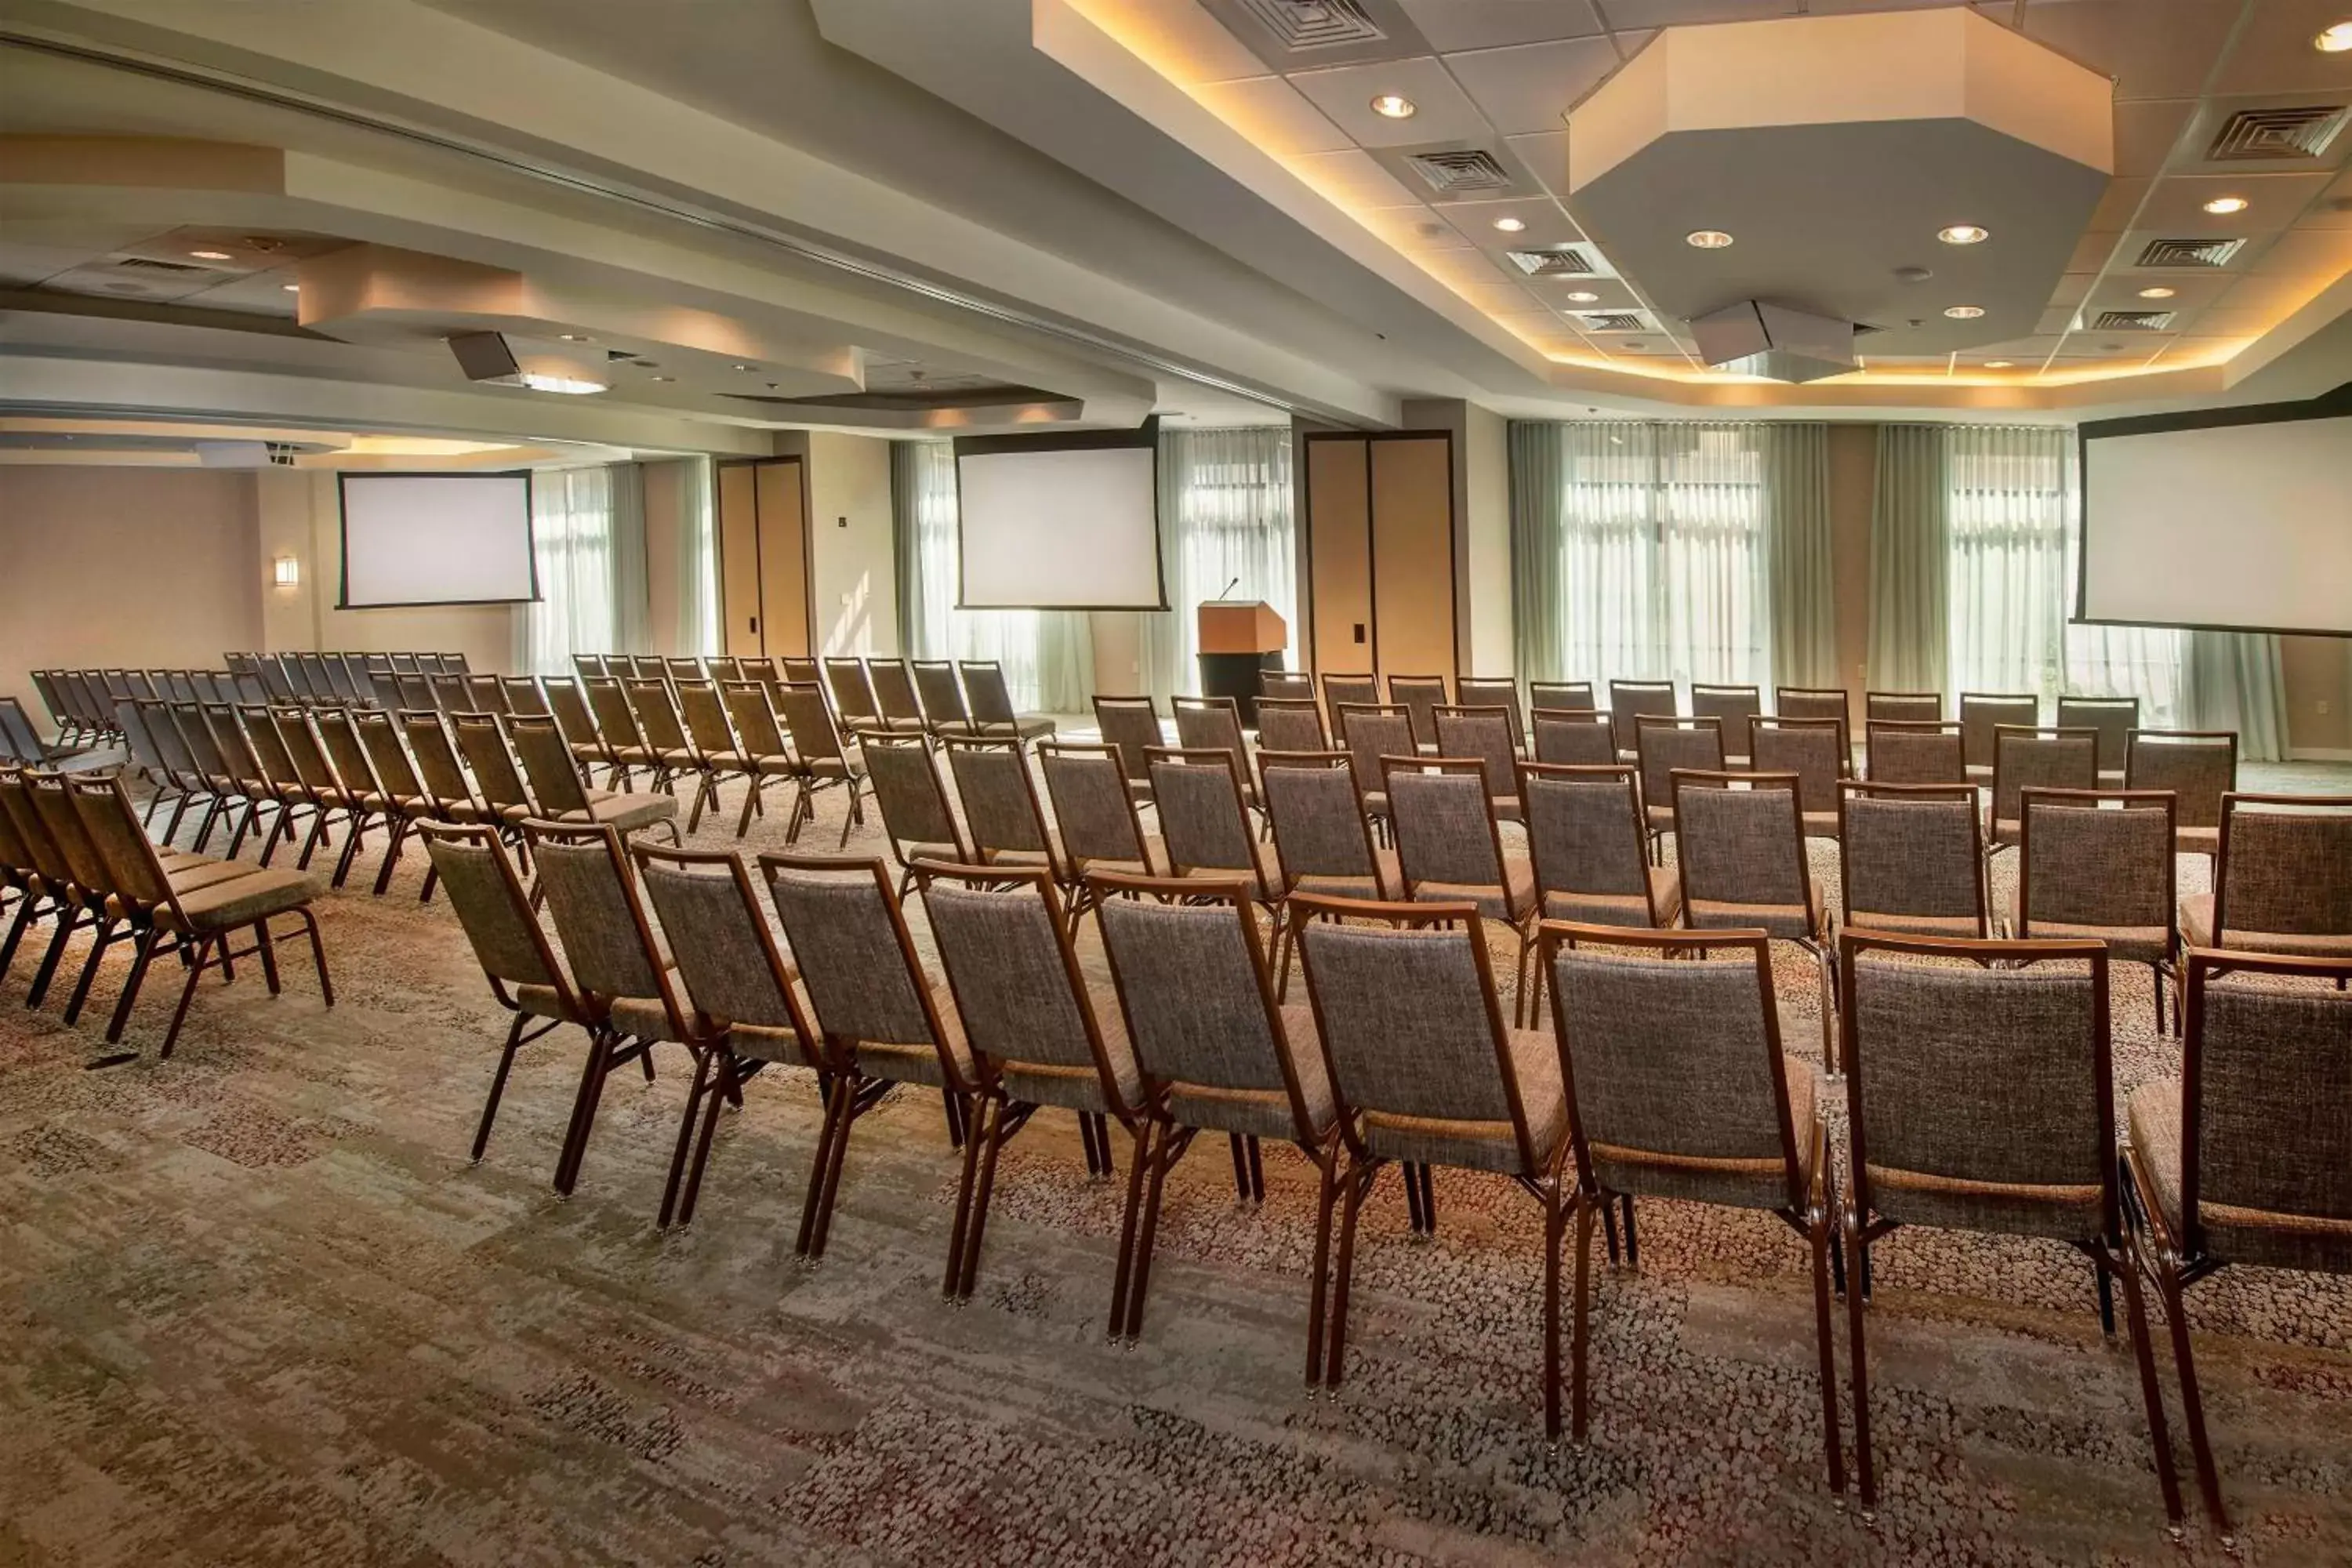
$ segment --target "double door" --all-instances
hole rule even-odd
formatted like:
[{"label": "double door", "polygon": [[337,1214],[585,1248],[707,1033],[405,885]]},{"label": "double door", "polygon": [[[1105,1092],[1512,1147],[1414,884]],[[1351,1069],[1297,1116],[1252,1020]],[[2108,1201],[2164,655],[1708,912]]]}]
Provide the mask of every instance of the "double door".
[{"label": "double door", "polygon": [[718,524],[723,651],[730,657],[808,657],[813,653],[810,542],[803,466],[797,457],[722,463],[718,469]]}]

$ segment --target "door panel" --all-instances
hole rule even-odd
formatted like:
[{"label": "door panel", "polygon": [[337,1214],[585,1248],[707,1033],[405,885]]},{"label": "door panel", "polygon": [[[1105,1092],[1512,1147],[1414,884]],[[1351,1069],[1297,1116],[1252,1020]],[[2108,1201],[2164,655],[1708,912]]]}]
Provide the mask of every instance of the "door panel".
[{"label": "door panel", "polygon": [[762,608],[763,653],[771,657],[806,657],[813,654],[809,598],[808,536],[802,486],[802,465],[796,458],[754,465],[759,530],[760,599]]},{"label": "door panel", "polygon": [[1371,536],[1364,440],[1319,438],[1307,441],[1312,668],[1318,672],[1347,673],[1374,668]]},{"label": "door panel", "polygon": [[1441,435],[1370,442],[1371,597],[1377,627],[1379,666],[1383,675],[1455,675],[1454,564],[1450,439]]},{"label": "door panel", "polygon": [[760,657],[762,653],[760,595],[761,581],[758,520],[754,466],[747,463],[720,465],[717,477],[720,553],[719,571],[724,653],[737,657]]}]

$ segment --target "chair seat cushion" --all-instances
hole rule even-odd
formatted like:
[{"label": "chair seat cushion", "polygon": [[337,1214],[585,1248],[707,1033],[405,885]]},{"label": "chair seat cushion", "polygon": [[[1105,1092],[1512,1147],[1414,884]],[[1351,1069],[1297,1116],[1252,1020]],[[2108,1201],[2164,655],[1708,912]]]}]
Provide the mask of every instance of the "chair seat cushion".
[{"label": "chair seat cushion", "polygon": [[1424,881],[1412,887],[1412,900],[1420,902],[1474,902],[1482,917],[1516,924],[1535,911],[1538,903],[1534,871],[1531,863],[1523,857],[1506,856],[1504,861],[1505,884],[1501,887]]},{"label": "chair seat cushion", "polygon": [[[1510,1121],[1472,1121],[1402,1116],[1366,1110],[1366,1144],[1375,1155],[1406,1161],[1512,1173],[1522,1173],[1522,1155]],[[1539,1173],[1551,1167],[1567,1136],[1567,1113],[1556,1042],[1550,1034],[1511,1029],[1506,1037]]]},{"label": "chair seat cushion", "polygon": [[556,987],[545,984],[523,984],[512,987],[511,993],[519,1010],[536,1016],[576,1023],[584,1021],[577,1011],[565,1005]]},{"label": "chair seat cushion", "polygon": [[[1286,1089],[1257,1089],[1220,1088],[1181,1082],[1172,1087],[1169,1105],[1171,1118],[1180,1125],[1288,1142],[1302,1135]],[[1283,1033],[1279,1043],[1291,1063],[1308,1120],[1311,1141],[1319,1142],[1330,1130],[1337,1110],[1310,1005],[1296,1004],[1280,1008]]]},{"label": "chair seat cushion", "polygon": [[2168,962],[2172,955],[2172,931],[2166,926],[2114,927],[2036,919],[2028,925],[2021,915],[2022,889],[2011,900],[2009,914],[2010,930],[2013,935],[2038,940],[2096,940],[2106,943],[2112,960],[2154,964]]},{"label": "chair seat cushion", "polygon": [[1744,904],[1706,900],[1691,900],[1685,907],[1685,923],[1694,929],[1763,928],[1774,940],[1799,941],[1816,940],[1825,928],[1822,885],[1809,872],[1807,906]]},{"label": "chair seat cushion", "polygon": [[323,888],[321,879],[303,872],[281,868],[248,868],[247,874],[193,889],[178,897],[179,915],[175,917],[169,909],[159,911],[159,922],[178,929],[182,927],[203,935],[232,930],[308,904]]},{"label": "chair seat cushion", "polygon": [[676,818],[678,810],[675,796],[658,793],[641,795],[621,793],[588,792],[588,809],[566,812],[561,819],[569,822],[588,821],[614,826],[625,831]]},{"label": "chair seat cushion", "polygon": [[[1787,1160],[1780,1154],[1736,1159],[1612,1149],[1595,1146],[1594,1173],[1601,1186],[1615,1192],[1753,1208],[1780,1208],[1790,1203]],[[1780,1064],[1789,1099],[1799,1181],[1809,1187],[1816,1140],[1818,1077],[1812,1062],[1784,1053]],[[1819,1034],[1817,1021],[1793,1017],[1784,1005],[1780,1011],[1783,1052],[1791,1042]]]},{"label": "chair seat cushion", "polygon": [[1679,878],[1675,868],[1658,867],[1645,868],[1650,887],[1648,896],[1637,893],[1614,894],[1553,889],[1544,893],[1544,918],[1594,924],[1646,928],[1652,926],[1651,912],[1654,904],[1657,927],[1672,926],[1680,914],[1682,902]]},{"label": "chair seat cushion", "polygon": [[967,1083],[973,1075],[973,1059],[949,988],[941,984],[933,986],[931,995],[945,1039],[937,1045],[928,1042],[890,1042],[859,1039],[849,1043],[858,1068],[868,1076],[890,1081],[948,1088],[948,1079],[940,1057],[943,1049]]},{"label": "chair seat cushion", "polygon": [[2200,1193],[2198,1237],[2183,1237],[2183,1084],[2167,1078],[2144,1084],[2129,1098],[2126,1120],[2134,1162],[2153,1190],[2167,1229],[2187,1257],[2205,1253],[2232,1262],[2339,1273],[2352,1272],[2352,1223],[2218,1205]]},{"label": "chair seat cushion", "polygon": [[1900,935],[1965,939],[1979,939],[1985,934],[1973,915],[1938,915],[1878,912],[1854,909],[1846,912],[1843,924],[1847,929],[1866,930]]},{"label": "chair seat cushion", "polygon": [[[2352,957],[2352,933],[2332,934],[2257,932],[2231,927],[2218,945],[2229,949],[2316,957]],[[2212,948],[2217,945],[2213,925],[2215,899],[2210,893],[2184,896],[2179,900],[2179,931],[2189,946]]]},{"label": "chair seat cushion", "polygon": [[1395,900],[1405,899],[1405,889],[1400,863],[1394,850],[1376,848],[1373,852],[1374,871],[1370,875],[1309,874],[1297,878],[1293,889],[1314,896]]},{"label": "chair seat cushion", "polygon": [[1074,862],[1075,871],[1081,876],[1097,870],[1120,874],[1161,877],[1169,875],[1167,852],[1164,841],[1157,836],[1144,835],[1141,841],[1145,856],[1142,860],[1108,857],[1077,858]]},{"label": "chair seat cushion", "polygon": [[[1097,1113],[1112,1110],[1105,1096],[1101,1073],[1092,1065],[1082,1068],[1008,1060],[1002,1064],[1003,1089],[1013,1100]],[[1141,1079],[1117,997],[1108,987],[1092,987],[1091,1002],[1113,1082],[1121,1103],[1131,1108],[1140,1103]]]},{"label": "chair seat cushion", "polygon": [[1801,814],[1802,834],[1808,837],[1823,837],[1834,839],[1840,836],[1840,820],[1836,811],[1808,811]]},{"label": "chair seat cushion", "polygon": [[[1263,900],[1276,897],[1284,883],[1276,847],[1270,840],[1253,840],[1253,848],[1257,881],[1252,896]],[[1239,868],[1185,867],[1177,875],[1204,879],[1249,881],[1250,871]]]},{"label": "chair seat cushion", "polygon": [[621,1034],[642,1039],[667,1041],[679,1039],[679,1032],[672,1025],[661,998],[621,996],[611,1000],[607,1016],[613,1027]]}]

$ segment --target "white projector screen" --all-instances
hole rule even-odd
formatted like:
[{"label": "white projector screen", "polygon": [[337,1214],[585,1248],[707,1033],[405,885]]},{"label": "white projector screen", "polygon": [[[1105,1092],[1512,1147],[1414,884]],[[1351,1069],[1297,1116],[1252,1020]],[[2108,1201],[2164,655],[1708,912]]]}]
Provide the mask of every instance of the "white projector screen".
[{"label": "white projector screen", "polygon": [[531,528],[530,479],[527,472],[489,474],[341,474],[340,479],[342,522],[341,608],[357,608],[524,602],[538,599]]},{"label": "white projector screen", "polygon": [[960,608],[1165,609],[1158,540],[1156,443],[1122,433],[1117,445],[1072,437],[1048,443],[1008,437],[957,443],[961,553]]},{"label": "white projector screen", "polygon": [[2352,634],[2352,405],[2336,412],[2334,396],[2319,403],[2110,422],[2083,426],[2083,541],[2077,608],[2079,620],[2226,630]]}]

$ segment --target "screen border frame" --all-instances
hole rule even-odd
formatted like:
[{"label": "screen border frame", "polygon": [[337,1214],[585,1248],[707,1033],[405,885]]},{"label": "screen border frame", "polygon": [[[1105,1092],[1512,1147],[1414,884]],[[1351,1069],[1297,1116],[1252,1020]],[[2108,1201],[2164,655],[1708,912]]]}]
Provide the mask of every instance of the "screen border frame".
[{"label": "screen border frame", "polygon": [[[1161,613],[1170,612],[1159,479],[1158,415],[1153,415],[1134,429],[1074,431],[1042,435],[1001,435],[954,438],[950,446],[957,500],[956,531],[958,546],[956,610],[968,612],[1013,611],[1085,613],[1109,612]],[[1020,452],[1118,449],[1141,447],[1151,452],[1152,481],[1153,557],[1158,595],[1158,604],[1039,605],[971,605],[967,600],[964,567],[966,557],[961,461],[963,457]]]},{"label": "screen border frame", "polygon": [[[543,598],[537,570],[535,526],[535,470],[526,468],[473,471],[425,470],[337,470],[338,582],[336,610],[360,612],[383,609],[419,609],[450,607],[479,607],[541,603]],[[528,597],[505,597],[486,599],[386,602],[354,605],[349,600],[347,485],[350,479],[522,479],[525,488],[525,529],[532,588]]]}]

